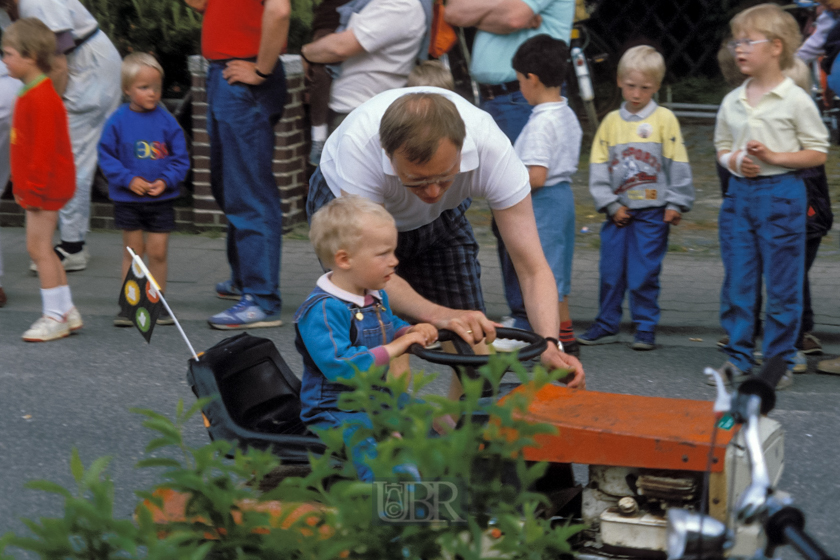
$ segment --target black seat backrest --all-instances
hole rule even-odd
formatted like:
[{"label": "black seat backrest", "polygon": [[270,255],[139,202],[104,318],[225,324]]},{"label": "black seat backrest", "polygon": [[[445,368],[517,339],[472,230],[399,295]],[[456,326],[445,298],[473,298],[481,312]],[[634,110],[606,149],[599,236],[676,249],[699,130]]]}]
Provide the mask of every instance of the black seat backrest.
[{"label": "black seat backrest", "polygon": [[233,421],[243,428],[260,432],[277,433],[302,433],[306,431],[300,420],[300,397],[301,383],[280,355],[272,341],[243,333],[238,336],[226,339],[208,350],[200,360],[212,369],[225,408]]}]

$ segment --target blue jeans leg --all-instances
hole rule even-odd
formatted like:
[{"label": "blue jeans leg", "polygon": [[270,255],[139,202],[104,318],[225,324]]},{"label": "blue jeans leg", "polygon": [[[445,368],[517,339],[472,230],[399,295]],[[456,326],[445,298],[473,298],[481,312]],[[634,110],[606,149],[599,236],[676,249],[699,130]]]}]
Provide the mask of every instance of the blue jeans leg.
[{"label": "blue jeans leg", "polygon": [[250,294],[263,311],[272,315],[280,311],[279,271],[282,236],[282,212],[279,193],[273,176],[272,163],[274,144],[274,126],[282,115],[286,92],[282,63],[278,64],[272,76],[261,85],[229,84],[222,76],[223,64],[211,62],[207,80],[208,115],[207,126],[211,142],[211,187],[214,197],[228,219],[228,259],[234,284],[241,287],[244,294]]},{"label": "blue jeans leg", "polygon": [[622,315],[622,304],[627,286],[626,272],[628,253],[628,225],[620,229],[609,217],[602,226],[600,234],[601,242],[599,268],[600,276],[599,299],[599,312],[595,323],[610,334],[618,332]]},{"label": "blue jeans leg", "polygon": [[664,222],[664,207],[634,211],[633,219],[626,227],[628,231],[627,280],[629,295],[629,304],[631,315],[637,331],[646,332],[654,332],[660,317],[658,298],[660,287],[659,277],[668,243],[669,225]]},{"label": "blue jeans leg", "polygon": [[779,355],[784,357],[788,363],[789,368],[793,366],[796,339],[799,333],[803,311],[803,284],[805,273],[805,243],[807,198],[804,183],[792,174],[786,174],[784,180],[772,184],[770,196],[766,198],[759,230],[759,245],[763,263],[767,297],[763,343],[763,353],[767,359]]},{"label": "blue jeans leg", "polygon": [[720,296],[720,323],[727,335],[731,337],[731,333],[734,314],[730,299],[731,279],[732,244],[731,237],[735,210],[731,195],[724,194],[723,202],[719,214],[719,244],[724,273]]},{"label": "blue jeans leg", "polygon": [[761,284],[761,259],[756,228],[757,214],[752,207],[755,202],[750,184],[733,177],[729,184],[729,191],[724,205],[730,204],[733,211],[730,241],[731,253],[729,263],[729,297],[731,312],[728,322],[729,345],[724,349],[732,363],[742,371],[749,370],[754,364],[752,355],[754,346],[755,326],[754,317],[758,313],[757,299]]},{"label": "blue jeans leg", "polygon": [[811,303],[809,272],[817,255],[822,239],[821,237],[814,237],[806,240],[805,267],[805,274],[803,286],[803,311],[799,335],[797,337],[797,344],[801,343],[804,333],[811,332],[814,328],[814,315]]},{"label": "blue jeans leg", "polygon": [[735,178],[730,183],[730,193],[734,207],[730,285],[730,299],[733,309],[732,331],[726,352],[735,365],[741,369],[748,369],[753,363],[752,355],[755,317],[763,272],[767,295],[763,350],[766,359],[781,354],[791,367],[795,351],[794,347],[802,315],[802,287],[804,272],[806,202],[804,184],[791,173],[782,176],[766,177],[751,181]]},{"label": "blue jeans leg", "polygon": [[533,107],[525,100],[524,95],[518,91],[486,100],[482,99],[480,106],[481,109],[489,113],[499,127],[508,137],[512,144],[516,140],[530,117]]},{"label": "blue jeans leg", "polygon": [[[732,231],[735,212],[735,205],[731,195],[724,194],[724,199],[719,215],[719,241],[724,274],[720,297],[720,318],[721,326],[730,338],[734,320],[734,310],[730,301],[731,279],[732,241]],[[756,295],[753,337],[760,336],[762,327],[761,322],[760,311],[762,306],[761,279],[759,278],[759,284]]]}]

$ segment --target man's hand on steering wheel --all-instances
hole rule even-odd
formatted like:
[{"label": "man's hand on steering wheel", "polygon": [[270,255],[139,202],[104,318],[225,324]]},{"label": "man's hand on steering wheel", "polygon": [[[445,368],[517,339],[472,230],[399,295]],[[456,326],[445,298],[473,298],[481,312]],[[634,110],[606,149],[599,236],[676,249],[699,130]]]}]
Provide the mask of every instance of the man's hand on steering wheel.
[{"label": "man's hand on steering wheel", "polygon": [[553,344],[549,343],[549,345],[545,352],[541,356],[541,362],[548,370],[561,368],[575,370],[566,379],[562,380],[569,388],[586,389],[585,373],[581,363],[577,358],[568,354],[562,352]]},{"label": "man's hand on steering wheel", "polygon": [[464,310],[449,310],[450,312],[446,317],[433,324],[439,329],[448,329],[454,332],[468,343],[474,345],[483,340],[490,344],[496,337],[496,324],[491,321],[480,311]]}]

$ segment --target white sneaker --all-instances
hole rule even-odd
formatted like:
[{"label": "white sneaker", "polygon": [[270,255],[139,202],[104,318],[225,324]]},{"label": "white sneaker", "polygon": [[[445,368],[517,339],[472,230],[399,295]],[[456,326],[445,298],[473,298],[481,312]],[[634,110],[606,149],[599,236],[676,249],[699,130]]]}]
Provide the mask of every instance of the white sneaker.
[{"label": "white sneaker", "polygon": [[[512,339],[506,339],[496,338],[491,345],[497,352],[510,353],[518,350],[528,345],[528,343]],[[514,328],[515,319],[510,316],[504,316],[500,321],[503,327],[510,328]]]},{"label": "white sneaker", "polygon": [[[90,256],[86,246],[82,248],[82,250],[76,253],[69,253],[59,246],[57,246],[53,249],[58,253],[61,264],[66,272],[78,271],[86,269]],[[37,266],[33,260],[30,264],[30,271],[37,274]]]},{"label": "white sneaker", "polygon": [[83,327],[83,322],[80,314],[77,309],[78,308],[73,307],[65,316],[65,320],[68,324],[69,329],[72,333],[79,330]]},{"label": "white sneaker", "polygon": [[527,342],[511,339],[499,339],[497,338],[490,344],[497,352],[508,353],[516,351],[528,346]]},{"label": "white sneaker", "polygon": [[793,375],[793,371],[789,370],[780,378],[775,388],[777,392],[788,388],[794,384]]},{"label": "white sneaker", "polygon": [[503,327],[510,328],[514,328],[515,324],[515,318],[514,318],[510,316],[503,316],[500,321],[500,323]]},{"label": "white sneaker", "polygon": [[41,316],[22,336],[23,340],[29,342],[43,342],[66,337],[70,335],[70,329],[67,321],[60,321],[48,316]]}]

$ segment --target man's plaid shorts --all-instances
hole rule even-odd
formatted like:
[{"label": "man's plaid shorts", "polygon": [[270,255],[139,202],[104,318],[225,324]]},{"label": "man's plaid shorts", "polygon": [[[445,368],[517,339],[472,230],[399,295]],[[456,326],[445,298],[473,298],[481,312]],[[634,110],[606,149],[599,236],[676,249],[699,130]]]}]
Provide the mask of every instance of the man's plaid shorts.
[{"label": "man's plaid shorts", "polygon": [[[434,221],[414,230],[399,233],[396,255],[400,262],[397,268],[397,274],[404,279],[423,297],[435,303],[449,308],[485,311],[483,296],[480,282],[481,268],[477,258],[479,247],[465,213],[471,203],[471,199],[466,199],[457,208],[445,211]],[[334,197],[319,169],[312,176],[306,205],[307,217],[310,221],[312,214]]]}]

